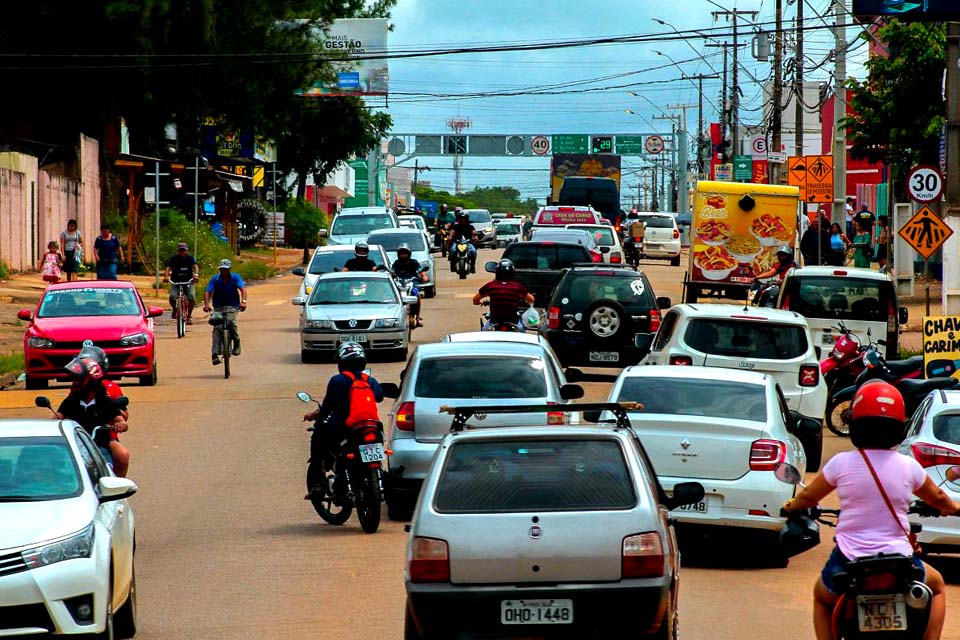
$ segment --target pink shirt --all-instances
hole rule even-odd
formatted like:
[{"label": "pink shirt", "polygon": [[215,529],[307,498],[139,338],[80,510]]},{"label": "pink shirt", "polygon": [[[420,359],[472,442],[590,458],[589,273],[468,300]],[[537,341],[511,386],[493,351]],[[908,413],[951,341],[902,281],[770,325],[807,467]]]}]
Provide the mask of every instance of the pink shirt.
[{"label": "pink shirt", "polygon": [[897,553],[909,556],[914,553],[904,531],[909,531],[907,511],[915,493],[927,479],[924,470],[916,460],[893,450],[870,450],[866,452],[898,516],[900,524],[895,521],[860,453],[856,450],[841,453],[833,457],[823,468],[823,474],[828,483],[836,488],[842,513],[836,530],[835,540],[841,552],[849,559],[884,553]]}]

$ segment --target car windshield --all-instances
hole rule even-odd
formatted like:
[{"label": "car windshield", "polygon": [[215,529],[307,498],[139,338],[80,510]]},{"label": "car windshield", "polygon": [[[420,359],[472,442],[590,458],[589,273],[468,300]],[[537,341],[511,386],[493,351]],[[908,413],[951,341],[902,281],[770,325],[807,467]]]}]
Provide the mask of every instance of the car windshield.
[{"label": "car windshield", "polygon": [[[341,269],[348,260],[354,257],[353,250],[349,251],[322,251],[314,255],[309,268],[309,274],[317,275],[334,272],[335,269]],[[380,250],[371,248],[369,255],[370,260],[379,266],[384,266],[384,264]]]},{"label": "car windshield", "polygon": [[625,378],[617,400],[638,402],[643,405],[642,414],[658,414],[707,417],[765,422],[767,418],[765,387],[759,384],[691,378],[657,378],[642,376]]},{"label": "car windshield", "polygon": [[532,438],[477,442],[460,442],[452,445],[438,481],[434,506],[440,513],[480,513],[621,510],[635,507],[637,500],[621,447],[613,440],[546,439]]},{"label": "car windshield", "polygon": [[71,450],[62,436],[44,437],[0,438],[0,502],[56,500],[77,496],[82,492],[82,483]]},{"label": "car windshield", "polygon": [[563,297],[580,304],[591,304],[595,301],[603,299],[615,301],[637,315],[647,313],[654,303],[654,298],[642,275],[631,272],[625,272],[629,275],[619,275],[624,272],[577,273],[569,272],[568,278],[571,278],[568,290],[563,293]]},{"label": "car windshield", "polygon": [[331,235],[340,236],[366,235],[375,230],[394,227],[392,218],[388,215],[370,214],[364,215],[354,215],[346,216],[342,215],[335,218],[331,231]]},{"label": "car windshield", "polygon": [[96,287],[48,289],[44,295],[37,316],[43,318],[83,316],[136,316],[142,313],[135,292],[132,288]]},{"label": "car windshield", "polygon": [[742,321],[706,318],[691,321],[684,336],[685,343],[693,349],[710,355],[777,360],[795,359],[804,355],[808,347],[806,327],[760,321]]},{"label": "car windshield", "polygon": [[496,226],[498,233],[506,235],[513,234],[520,234],[520,224],[516,222],[499,222]]},{"label": "car windshield", "polygon": [[788,286],[788,303],[790,309],[808,318],[839,319],[865,321],[886,322],[889,309],[893,307],[892,300],[892,287],[888,281],[845,277],[829,277],[798,276],[790,279]]},{"label": "car windshield", "polygon": [[674,224],[674,221],[672,217],[664,216],[640,216],[640,221],[644,222],[647,228],[673,228]]},{"label": "car windshield", "polygon": [[570,227],[574,229],[586,231],[593,236],[598,245],[603,246],[614,246],[615,244],[614,233],[612,228],[598,225],[599,226],[583,227]]},{"label": "car windshield", "polygon": [[320,278],[314,286],[309,303],[311,305],[340,304],[399,304],[394,289],[388,280],[381,278],[374,279],[354,278],[340,278]]},{"label": "car windshield", "polygon": [[575,263],[591,261],[589,253],[586,248],[576,245],[562,245],[525,243],[512,245],[504,254],[504,258],[512,260],[516,269],[534,269],[557,270],[569,267]]},{"label": "car windshield", "polygon": [[935,417],[933,421],[933,431],[935,438],[941,441],[953,444],[960,444],[960,414],[940,414]]},{"label": "car windshield", "polygon": [[491,215],[487,211],[469,210],[464,212],[468,215],[470,223],[476,226],[486,224],[492,221]]},{"label": "car windshield", "polygon": [[544,361],[538,358],[499,356],[445,357],[427,358],[420,362],[414,394],[419,397],[432,398],[491,399],[544,398],[547,394]]},{"label": "car windshield", "polygon": [[368,238],[368,242],[378,244],[386,251],[391,252],[395,252],[401,244],[405,243],[415,252],[421,252],[426,251],[424,240],[421,232],[416,231],[407,233],[395,233],[371,234]]}]

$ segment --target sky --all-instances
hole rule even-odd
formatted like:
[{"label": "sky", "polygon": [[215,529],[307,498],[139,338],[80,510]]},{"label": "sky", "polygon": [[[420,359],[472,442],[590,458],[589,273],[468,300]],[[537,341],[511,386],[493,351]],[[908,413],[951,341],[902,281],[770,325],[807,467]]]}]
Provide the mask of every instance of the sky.
[{"label": "sky", "polygon": [[[667,105],[697,105],[697,85],[682,75],[723,73],[722,49],[705,47],[705,39],[692,38],[673,42],[615,44],[549,50],[466,54],[408,59],[390,59],[390,112],[397,133],[447,133],[446,119],[458,115],[472,120],[471,133],[528,134],[584,133],[670,133],[672,124],[664,117],[680,113]],[[392,17],[393,30],[388,37],[390,50],[482,46],[631,35],[675,35],[674,30],[718,29],[730,24],[721,16],[716,22],[710,12],[725,8],[760,12],[753,21],[740,17],[744,45],[758,27],[772,29],[775,0],[561,0],[550,3],[539,0],[399,0]],[[498,185],[518,187],[524,196],[543,200],[548,192],[549,158],[470,158],[464,157],[463,187]],[[806,79],[831,82],[832,64],[827,61],[834,39],[825,26],[832,23],[829,0],[784,0],[785,27],[793,26],[797,1],[804,2],[806,37]],[[760,85],[772,75],[771,63],[754,60],[747,45],[740,48],[741,122],[756,125],[761,119],[764,100]],[[465,93],[513,91],[577,81],[577,89],[597,88],[602,90],[558,95],[458,98]],[[417,158],[432,171],[420,174],[436,188],[452,191],[454,181],[451,158]],[[717,121],[722,81],[704,79],[705,123]],[[847,42],[852,42],[850,74],[862,78],[866,45],[857,40],[858,28],[848,27]],[[623,193],[635,193],[642,158],[624,158]],[[697,108],[687,109],[687,131],[697,131]]]}]

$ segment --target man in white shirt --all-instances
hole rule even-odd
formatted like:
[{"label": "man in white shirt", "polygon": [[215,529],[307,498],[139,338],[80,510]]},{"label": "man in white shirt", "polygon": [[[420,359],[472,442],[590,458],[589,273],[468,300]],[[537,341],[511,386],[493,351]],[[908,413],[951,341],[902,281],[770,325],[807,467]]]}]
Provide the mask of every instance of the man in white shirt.
[{"label": "man in white shirt", "polygon": [[849,196],[846,200],[845,210],[846,218],[846,235],[848,239],[852,239],[855,234],[854,231],[854,227],[853,223],[855,210],[855,198]]}]

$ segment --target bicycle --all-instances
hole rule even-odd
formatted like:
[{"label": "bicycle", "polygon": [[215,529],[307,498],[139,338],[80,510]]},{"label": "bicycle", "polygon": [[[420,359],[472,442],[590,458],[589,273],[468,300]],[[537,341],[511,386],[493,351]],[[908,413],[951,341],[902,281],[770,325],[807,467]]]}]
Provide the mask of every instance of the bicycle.
[{"label": "bicycle", "polygon": [[224,368],[224,379],[230,378],[230,360],[234,344],[233,338],[230,331],[230,316],[233,315],[233,321],[236,322],[235,314],[242,310],[236,307],[222,307],[212,312],[209,317],[208,323],[214,326],[214,332],[220,331],[221,358]]},{"label": "bicycle", "polygon": [[177,338],[185,337],[186,331],[186,320],[188,313],[188,301],[185,294],[187,286],[194,284],[193,280],[183,282],[178,282],[170,281],[170,286],[178,286],[178,292],[176,300],[177,322]]}]

